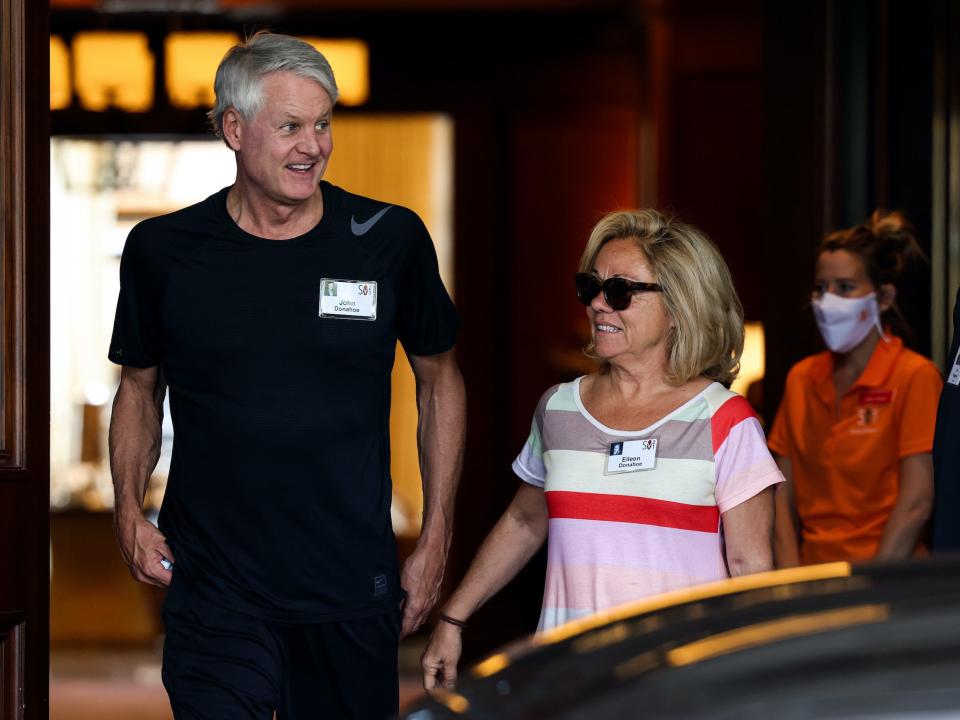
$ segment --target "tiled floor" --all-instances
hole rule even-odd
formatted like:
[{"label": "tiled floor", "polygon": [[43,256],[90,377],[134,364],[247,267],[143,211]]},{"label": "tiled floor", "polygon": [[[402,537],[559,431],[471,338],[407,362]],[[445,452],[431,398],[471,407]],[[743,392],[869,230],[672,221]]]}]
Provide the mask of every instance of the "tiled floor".
[{"label": "tiled floor", "polygon": [[[148,650],[93,649],[89,650],[57,650],[51,652],[50,720],[172,720],[172,715],[160,678],[160,653]],[[420,648],[416,637],[401,647],[401,683],[400,692],[401,708],[420,697],[422,690],[417,672]]]},{"label": "tiled floor", "polygon": [[51,652],[50,720],[99,720],[103,718],[115,718],[119,720],[172,720],[172,716],[160,678],[159,652],[144,650],[61,650]]}]

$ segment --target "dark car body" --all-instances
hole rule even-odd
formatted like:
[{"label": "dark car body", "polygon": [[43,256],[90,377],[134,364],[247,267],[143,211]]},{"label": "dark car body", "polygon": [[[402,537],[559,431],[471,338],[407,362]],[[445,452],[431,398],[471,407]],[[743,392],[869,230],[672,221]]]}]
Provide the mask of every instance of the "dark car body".
[{"label": "dark car body", "polygon": [[405,713],[407,720],[438,720],[442,718],[604,720],[608,718],[884,718],[960,718],[960,558],[853,567],[843,562],[743,577],[660,596],[565,625],[510,646],[464,672],[455,690],[441,693]]}]

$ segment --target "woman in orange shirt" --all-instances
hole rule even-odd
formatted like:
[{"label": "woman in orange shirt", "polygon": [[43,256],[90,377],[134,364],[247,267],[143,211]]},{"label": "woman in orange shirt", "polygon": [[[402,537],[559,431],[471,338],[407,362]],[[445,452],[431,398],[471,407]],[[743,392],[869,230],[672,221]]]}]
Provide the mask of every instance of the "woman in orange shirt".
[{"label": "woman in orange shirt", "polygon": [[800,361],[789,372],[784,396],[767,443],[787,480],[777,490],[775,552],[778,567],[841,560],[894,560],[925,551],[919,536],[931,512],[933,497],[932,448],[937,402],[942,384],[939,371],[931,361],[904,347],[899,336],[908,330],[895,302],[904,267],[923,255],[904,216],[877,210],[867,223],[829,234],[821,244],[817,258],[812,303],[817,324],[829,350]]}]

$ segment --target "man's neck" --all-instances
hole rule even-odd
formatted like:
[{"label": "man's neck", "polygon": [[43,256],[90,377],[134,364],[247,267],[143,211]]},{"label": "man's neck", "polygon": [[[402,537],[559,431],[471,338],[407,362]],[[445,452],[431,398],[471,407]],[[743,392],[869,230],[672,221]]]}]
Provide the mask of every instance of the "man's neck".
[{"label": "man's neck", "polygon": [[226,203],[227,211],[235,223],[245,232],[265,239],[282,240],[294,238],[304,234],[316,226],[323,215],[323,198],[319,185],[315,194],[305,201],[294,205],[278,203],[264,197],[261,193],[253,192],[239,177],[228,193]]}]

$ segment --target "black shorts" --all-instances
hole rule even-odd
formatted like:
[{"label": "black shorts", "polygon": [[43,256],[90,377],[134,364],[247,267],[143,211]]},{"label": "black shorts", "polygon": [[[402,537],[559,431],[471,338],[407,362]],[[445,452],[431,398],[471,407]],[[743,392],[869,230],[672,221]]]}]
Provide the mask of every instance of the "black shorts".
[{"label": "black shorts", "polygon": [[398,714],[398,677],[397,654],[400,625],[399,607],[395,612],[346,621],[309,624],[281,623],[239,613],[206,600],[180,576],[171,587],[163,611],[166,628],[162,675],[176,720],[271,720],[275,711],[279,720],[332,719],[382,720]]}]

